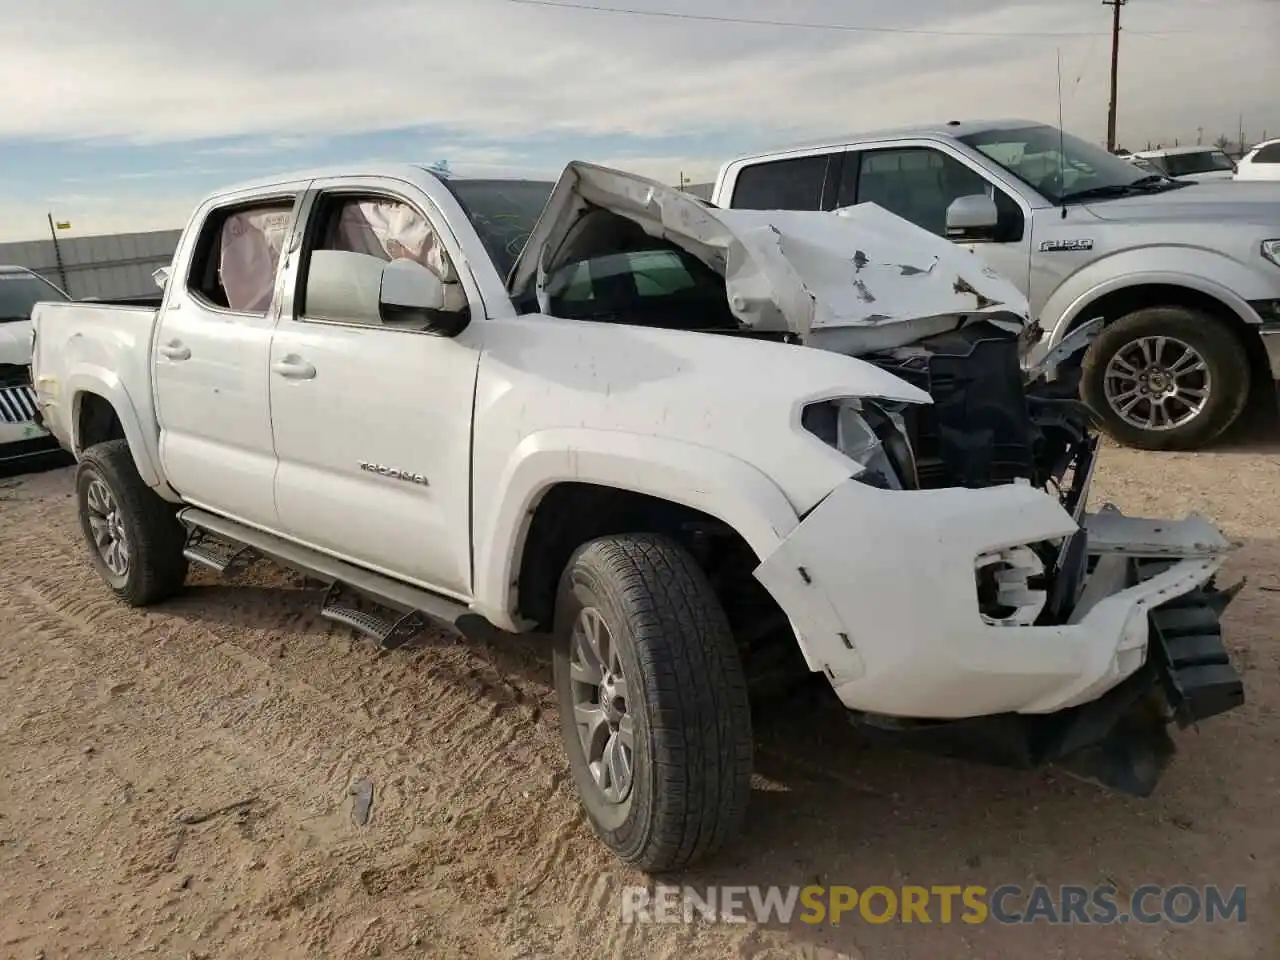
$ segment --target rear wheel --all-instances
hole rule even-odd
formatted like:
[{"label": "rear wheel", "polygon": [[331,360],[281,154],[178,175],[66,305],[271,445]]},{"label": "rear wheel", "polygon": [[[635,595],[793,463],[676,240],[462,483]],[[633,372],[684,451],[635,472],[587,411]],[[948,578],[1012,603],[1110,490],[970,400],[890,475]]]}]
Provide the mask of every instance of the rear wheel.
[{"label": "rear wheel", "polygon": [[709,583],[690,555],[675,542],[657,535],[627,535],[599,539],[579,549],[561,578],[557,600],[554,668],[563,740],[582,805],[596,834],[621,860],[648,871],[676,870],[708,857],[741,829],[749,796],[752,759],[751,716],[742,666],[727,619]]},{"label": "rear wheel", "polygon": [[183,554],[185,535],[173,507],[142,482],[126,440],[111,440],[85,450],[76,471],[76,492],[81,529],[90,550],[91,563],[115,595],[132,606],[145,606],[167,598],[182,589],[188,566]]},{"label": "rear wheel", "polygon": [[1082,365],[1081,396],[1102,420],[1105,430],[1120,443],[1137,448],[1155,450],[1192,450],[1207,444],[1229,427],[1243,411],[1250,392],[1250,367],[1244,346],[1232,330],[1216,317],[1197,309],[1175,306],[1138,309],[1104,328],[1088,349]]}]

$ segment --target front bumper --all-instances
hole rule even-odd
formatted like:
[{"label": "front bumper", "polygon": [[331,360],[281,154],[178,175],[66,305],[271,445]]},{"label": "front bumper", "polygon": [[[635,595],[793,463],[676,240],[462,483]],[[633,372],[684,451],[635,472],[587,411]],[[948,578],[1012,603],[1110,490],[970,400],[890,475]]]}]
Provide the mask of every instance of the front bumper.
[{"label": "front bumper", "polygon": [[46,432],[42,431],[11,440],[5,438],[6,428],[11,425],[0,424],[0,466],[22,462],[59,453],[62,449],[56,438]]},{"label": "front bumper", "polygon": [[[1026,769],[1052,764],[1075,776],[1136,796],[1150,795],[1175,748],[1167,727],[1172,719],[1181,729],[1244,704],[1244,687],[1221,640],[1220,614],[1236,591],[1221,591],[1210,585],[1158,605],[1149,615],[1149,653],[1144,665],[1097,700],[1050,715],[1005,714],[954,721],[915,721],[864,715],[855,717],[865,735],[876,741],[951,757]],[[1134,579],[1155,575],[1160,562],[1129,561]]]},{"label": "front bumper", "polygon": [[[1183,521],[1154,521],[1125,517],[1111,507],[1084,517],[1089,572],[1064,623],[1030,626],[992,625],[980,616],[974,577],[975,558],[998,549],[1076,535],[1081,526],[1050,496],[1023,484],[973,490],[885,491],[850,479],[820,503],[757,569],[755,574],[790,619],[810,668],[824,673],[845,707],[861,713],[900,718],[950,720],[1007,714],[1040,715],[1056,713],[1098,700],[1149,662],[1152,611],[1204,586],[1222,566],[1230,545],[1211,524],[1194,515]],[[1140,558],[1164,560],[1163,570],[1135,580],[1131,565]]]},{"label": "front bumper", "polygon": [[1280,382],[1280,319],[1264,322],[1259,328],[1259,332],[1264,348],[1267,360],[1273,379]]}]

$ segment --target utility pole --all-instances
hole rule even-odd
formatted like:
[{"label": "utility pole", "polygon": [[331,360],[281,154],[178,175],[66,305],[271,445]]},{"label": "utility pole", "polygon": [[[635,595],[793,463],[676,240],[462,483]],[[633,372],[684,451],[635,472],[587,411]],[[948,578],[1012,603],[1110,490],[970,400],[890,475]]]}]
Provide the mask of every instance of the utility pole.
[{"label": "utility pole", "polygon": [[1111,56],[1110,79],[1110,94],[1107,130],[1107,150],[1113,152],[1115,147],[1116,135],[1118,68],[1119,38],[1121,27],[1121,7],[1129,0],[1102,0],[1103,5],[1113,7],[1112,41]]}]

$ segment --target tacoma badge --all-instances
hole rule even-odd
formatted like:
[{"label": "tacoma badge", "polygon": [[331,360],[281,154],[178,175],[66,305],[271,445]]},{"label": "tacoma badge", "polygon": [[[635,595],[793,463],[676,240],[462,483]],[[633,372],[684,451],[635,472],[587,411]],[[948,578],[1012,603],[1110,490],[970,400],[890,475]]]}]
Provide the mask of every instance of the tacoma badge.
[{"label": "tacoma badge", "polygon": [[377,474],[386,477],[425,486],[429,485],[428,480],[424,475],[401,470],[383,465],[360,460],[359,468],[363,471]]}]

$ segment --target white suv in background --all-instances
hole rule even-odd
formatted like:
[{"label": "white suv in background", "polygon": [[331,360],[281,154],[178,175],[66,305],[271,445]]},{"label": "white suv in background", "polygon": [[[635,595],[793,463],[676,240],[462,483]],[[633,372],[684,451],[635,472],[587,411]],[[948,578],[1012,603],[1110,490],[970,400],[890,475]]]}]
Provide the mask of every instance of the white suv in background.
[{"label": "white suv in background", "polygon": [[1280,137],[1257,144],[1242,157],[1239,163],[1235,179],[1240,180],[1257,180],[1280,181]]},{"label": "white suv in background", "polygon": [[23,267],[0,265],[0,467],[22,460],[58,451],[57,441],[34,420],[37,411],[30,373],[32,335],[31,312],[36,303],[42,301],[68,301],[70,296],[37,274]]}]

